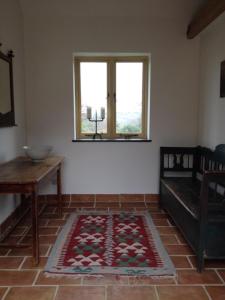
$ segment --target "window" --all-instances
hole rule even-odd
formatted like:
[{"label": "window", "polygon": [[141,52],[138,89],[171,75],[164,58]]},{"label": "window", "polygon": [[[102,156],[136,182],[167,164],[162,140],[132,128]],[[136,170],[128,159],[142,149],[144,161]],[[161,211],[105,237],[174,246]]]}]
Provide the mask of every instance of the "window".
[{"label": "window", "polygon": [[126,138],[143,139],[147,139],[147,120],[148,76],[148,67],[149,61],[147,56],[139,57],[97,57],[84,57],[75,57],[75,96],[76,126],[76,138],[81,139],[92,138],[96,131],[96,123],[93,121],[97,118],[103,120],[98,122],[97,132],[100,133],[102,138],[109,139],[122,139]]}]

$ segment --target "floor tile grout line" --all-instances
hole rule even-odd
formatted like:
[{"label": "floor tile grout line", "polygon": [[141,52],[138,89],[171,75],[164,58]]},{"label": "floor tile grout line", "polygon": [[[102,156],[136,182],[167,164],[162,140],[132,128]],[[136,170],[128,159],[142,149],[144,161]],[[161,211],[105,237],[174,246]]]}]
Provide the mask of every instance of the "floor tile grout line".
[{"label": "floor tile grout line", "polygon": [[55,293],[53,297],[53,300],[55,300],[59,289],[59,285],[57,285],[55,289]]},{"label": "floor tile grout line", "polygon": [[11,251],[11,249],[8,249],[8,250],[5,255],[2,256],[4,257],[8,257]]},{"label": "floor tile grout line", "polygon": [[50,254],[52,247],[50,244],[49,247],[47,251],[46,250],[46,254],[42,257],[48,257]]},{"label": "floor tile grout line", "polygon": [[189,256],[188,255],[186,256],[188,261],[192,268],[192,269],[196,269],[195,268]]},{"label": "floor tile grout line", "polygon": [[225,281],[220,274],[217,269],[216,267],[214,270],[218,277],[219,277],[223,284],[225,284]]},{"label": "floor tile grout line", "polygon": [[167,220],[166,220],[168,224],[168,227],[174,227],[174,226],[167,217]]},{"label": "floor tile grout line", "polygon": [[7,287],[7,289],[3,296],[4,297],[0,300],[5,300],[8,294],[10,289],[11,289],[11,287]]},{"label": "floor tile grout line", "polygon": [[24,233],[18,241],[18,243],[21,243],[23,239],[27,236],[28,236],[28,232],[31,230],[32,226],[33,225],[28,225],[25,231],[24,232]]},{"label": "floor tile grout line", "polygon": [[[225,285],[221,284],[210,284],[206,283],[192,284],[181,284],[175,285],[177,284],[166,283],[162,284],[158,283],[146,284],[147,283],[139,284],[130,284],[132,285],[122,283],[122,284],[115,285],[114,283],[110,283],[106,286],[128,287],[151,287],[155,286],[160,287],[177,287],[175,286],[184,287],[201,287],[205,286],[210,287],[225,287]],[[69,283],[71,284],[64,283],[60,284],[56,283],[54,284],[37,284],[33,285],[29,284],[23,285],[15,284],[11,286],[7,285],[4,285],[0,286],[2,288],[22,287],[24,288],[27,287],[54,287],[59,286],[59,287],[63,286],[74,287],[78,287],[82,285],[79,283]],[[106,284],[102,283],[98,284],[84,284],[83,287],[102,287],[106,285]]]},{"label": "floor tile grout line", "polygon": [[157,287],[158,286],[154,285],[154,288],[157,300],[161,300],[160,299],[158,292]]},{"label": "floor tile grout line", "polygon": [[[224,266],[222,267],[205,267],[205,270],[215,270],[222,271],[220,270],[225,271],[225,267]],[[223,281],[225,282],[224,279]]]},{"label": "floor tile grout line", "polygon": [[[14,272],[18,272],[29,271],[33,271],[35,270],[30,268],[26,269],[20,269],[20,270],[17,268],[9,268],[11,269],[7,268],[8,269],[1,268],[0,271],[7,272],[5,271]],[[42,269],[37,269],[40,270]],[[1,284],[0,286],[1,288]]]},{"label": "floor tile grout line", "polygon": [[107,298],[108,289],[108,285],[106,285],[104,286],[105,290],[105,300],[107,300],[108,296]]},{"label": "floor tile grout line", "polygon": [[182,244],[179,238],[176,233],[174,234],[177,240],[179,245],[183,245]]},{"label": "floor tile grout line", "polygon": [[213,300],[212,299],[207,290],[205,285],[203,285],[203,288],[209,300]]},{"label": "floor tile grout line", "polygon": [[178,274],[176,272],[176,275],[174,277],[175,286],[179,285],[178,280]]},{"label": "floor tile grout line", "polygon": [[42,270],[38,270],[36,271],[37,273],[31,286],[35,286],[35,284],[38,278],[41,271]]},{"label": "floor tile grout line", "polygon": [[[146,287],[153,286],[162,287],[160,286],[167,287],[177,287],[175,286],[184,287],[201,287],[205,285],[207,285],[209,287],[224,287],[224,284],[214,283],[215,284],[205,283],[200,283],[190,284],[172,283],[174,284],[168,283],[156,283],[148,284],[145,283],[141,284],[131,284],[130,286],[137,287]],[[87,286],[103,286],[100,284],[98,285],[84,285]],[[122,284],[120,285],[117,286],[128,286],[130,285],[124,284]],[[174,278],[174,282],[178,280]]]},{"label": "floor tile grout line", "polygon": [[208,287],[224,287],[225,289],[225,284],[221,283],[213,284],[206,283],[204,284]]},{"label": "floor tile grout line", "polygon": [[[41,271],[42,273],[43,269],[42,267],[38,268],[31,268],[27,267],[29,268],[22,268],[21,270],[17,270],[21,272],[26,271],[37,271],[35,272],[40,271]],[[12,269],[9,270],[12,271]],[[6,271],[5,269],[4,271]],[[15,271],[17,271],[16,269]]]},{"label": "floor tile grout line", "polygon": [[[13,255],[7,256],[3,255],[5,256],[0,256],[0,258],[9,258],[7,257],[16,258],[21,258],[25,256],[26,257],[32,258],[31,257],[33,256],[31,255]],[[46,257],[46,255],[40,255],[40,257]],[[43,245],[45,244],[40,244]],[[50,245],[51,247],[51,244]]]},{"label": "floor tile grout line", "polygon": [[24,256],[18,268],[19,271],[23,270],[22,269],[22,267],[27,257],[28,256]]}]

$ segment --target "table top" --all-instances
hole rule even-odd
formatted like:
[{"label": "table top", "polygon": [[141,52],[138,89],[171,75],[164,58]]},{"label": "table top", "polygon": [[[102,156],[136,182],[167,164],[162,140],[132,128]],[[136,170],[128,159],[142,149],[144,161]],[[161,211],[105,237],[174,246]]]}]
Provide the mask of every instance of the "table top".
[{"label": "table top", "polygon": [[56,167],[63,161],[63,156],[51,156],[40,162],[32,162],[30,158],[24,157],[18,157],[6,163],[0,164],[0,184],[19,184],[38,183]]}]

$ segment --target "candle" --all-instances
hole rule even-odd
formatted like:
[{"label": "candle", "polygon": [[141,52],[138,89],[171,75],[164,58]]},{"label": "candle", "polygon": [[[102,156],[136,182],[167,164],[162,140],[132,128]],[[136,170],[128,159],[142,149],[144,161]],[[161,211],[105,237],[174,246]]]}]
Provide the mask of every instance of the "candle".
[{"label": "candle", "polygon": [[87,119],[91,119],[92,117],[92,108],[88,106],[87,109]]},{"label": "candle", "polygon": [[101,119],[105,119],[105,108],[103,107],[101,107]]}]

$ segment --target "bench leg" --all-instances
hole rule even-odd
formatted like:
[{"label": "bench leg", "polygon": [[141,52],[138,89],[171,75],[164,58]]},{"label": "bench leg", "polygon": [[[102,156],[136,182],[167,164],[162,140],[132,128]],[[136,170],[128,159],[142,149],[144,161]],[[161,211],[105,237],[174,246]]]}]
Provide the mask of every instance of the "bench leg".
[{"label": "bench leg", "polygon": [[159,201],[158,206],[159,204],[159,210],[162,210],[163,209],[162,200],[162,194],[161,181],[159,184]]},{"label": "bench leg", "polygon": [[197,254],[197,270],[200,274],[204,269],[204,256],[202,250],[201,252]]}]

